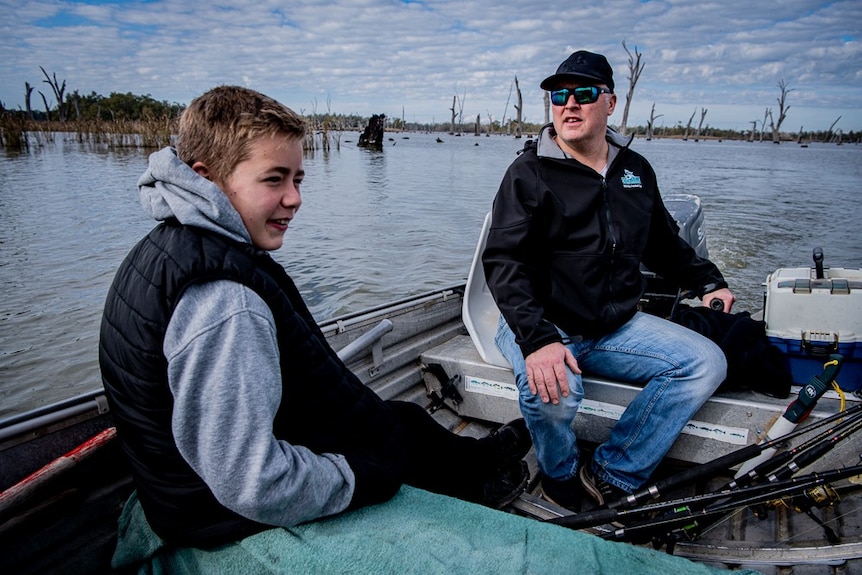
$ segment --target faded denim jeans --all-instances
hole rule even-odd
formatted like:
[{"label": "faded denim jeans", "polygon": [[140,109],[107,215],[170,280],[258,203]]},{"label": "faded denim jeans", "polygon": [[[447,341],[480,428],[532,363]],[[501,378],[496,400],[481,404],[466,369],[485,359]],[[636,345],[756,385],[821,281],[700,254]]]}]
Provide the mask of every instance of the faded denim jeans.
[{"label": "faded denim jeans", "polygon": [[[607,441],[597,448],[592,463],[592,470],[607,482],[629,492],[635,491],[647,481],[685,425],[725,379],[726,361],[723,353],[717,345],[694,331],[655,316],[638,312],[631,320],[609,335],[568,344],[582,371],[586,374],[643,386],[642,390],[624,411],[620,420],[615,424]],[[528,386],[524,358],[511,330],[501,316],[495,341],[514,369],[521,411],[533,438],[540,470],[551,479],[565,480],[574,476],[578,469],[578,455],[573,423],[584,395],[582,378],[566,368],[570,390],[568,397],[560,397],[560,404],[543,403],[538,395],[533,395]]]}]

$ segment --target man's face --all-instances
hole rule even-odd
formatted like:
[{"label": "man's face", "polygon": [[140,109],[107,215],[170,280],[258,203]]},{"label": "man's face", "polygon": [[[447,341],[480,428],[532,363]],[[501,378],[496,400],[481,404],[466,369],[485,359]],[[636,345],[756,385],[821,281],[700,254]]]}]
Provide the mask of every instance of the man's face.
[{"label": "man's face", "polygon": [[[552,105],[553,115],[553,124],[556,132],[559,145],[567,152],[594,145],[598,142],[604,141],[608,118],[615,110],[616,94],[601,93],[594,103],[578,104],[573,96],[569,97],[564,105]],[[563,82],[555,89],[595,86],[606,88],[603,84],[582,82]]]}]

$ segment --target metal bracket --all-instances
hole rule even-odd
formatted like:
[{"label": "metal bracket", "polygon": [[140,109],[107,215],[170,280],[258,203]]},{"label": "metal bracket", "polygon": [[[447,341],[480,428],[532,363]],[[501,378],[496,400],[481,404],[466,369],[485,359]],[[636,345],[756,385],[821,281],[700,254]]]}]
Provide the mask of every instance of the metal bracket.
[{"label": "metal bracket", "polygon": [[[449,378],[441,364],[433,363],[422,368],[423,378],[426,382],[427,396],[433,400],[429,410],[432,414],[437,411],[446,404],[446,400],[450,400],[453,404],[458,405],[464,400],[458,391],[456,383],[460,378],[460,374]],[[425,376],[426,374],[434,378],[434,382],[430,382]],[[434,385],[435,381],[438,385]]]}]

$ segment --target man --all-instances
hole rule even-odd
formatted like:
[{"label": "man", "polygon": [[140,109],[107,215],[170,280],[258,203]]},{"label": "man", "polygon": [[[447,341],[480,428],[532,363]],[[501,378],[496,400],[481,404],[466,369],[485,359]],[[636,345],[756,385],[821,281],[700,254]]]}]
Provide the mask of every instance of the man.
[{"label": "man", "polygon": [[[630,143],[606,126],[616,104],[612,69],[603,55],[577,50],[540,87],[550,92],[554,119],[507,169],[494,202],[492,221],[483,258],[488,284],[502,314],[496,342],[514,368],[522,411],[535,444],[545,497],[565,507],[579,508],[582,489],[601,506],[643,486],[687,422],[725,378],[726,362],[721,350],[706,338],[668,321],[637,311],[644,287],[640,264],[698,294],[706,306],[717,297],[729,312],[735,299],[715,265],[701,258],[678,235],[675,224],[662,203],[654,171],[647,161],[628,147]],[[595,375],[644,386],[612,430],[609,438],[581,468],[572,423],[583,397],[582,370]]]}]

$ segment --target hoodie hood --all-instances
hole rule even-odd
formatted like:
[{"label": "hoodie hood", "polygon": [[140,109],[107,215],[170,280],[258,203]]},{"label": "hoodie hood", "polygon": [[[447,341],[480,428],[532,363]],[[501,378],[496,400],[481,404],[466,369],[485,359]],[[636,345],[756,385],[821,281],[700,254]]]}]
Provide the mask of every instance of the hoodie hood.
[{"label": "hoodie hood", "polygon": [[187,165],[179,159],[174,148],[166,147],[150,155],[148,168],[138,180],[141,204],[145,212],[157,221],[175,218],[182,224],[201,228],[216,232],[238,241],[251,243],[251,239],[241,217],[222,190],[215,184],[199,175]]},{"label": "hoodie hood", "polygon": [[[537,154],[541,157],[547,157],[561,159],[568,157],[559,146],[554,138],[556,133],[552,122],[542,127],[537,140]],[[606,130],[606,139],[612,146],[610,154],[615,157],[617,152],[613,147],[622,149],[627,148],[633,140],[634,136],[633,134],[627,138],[609,127]]]}]

